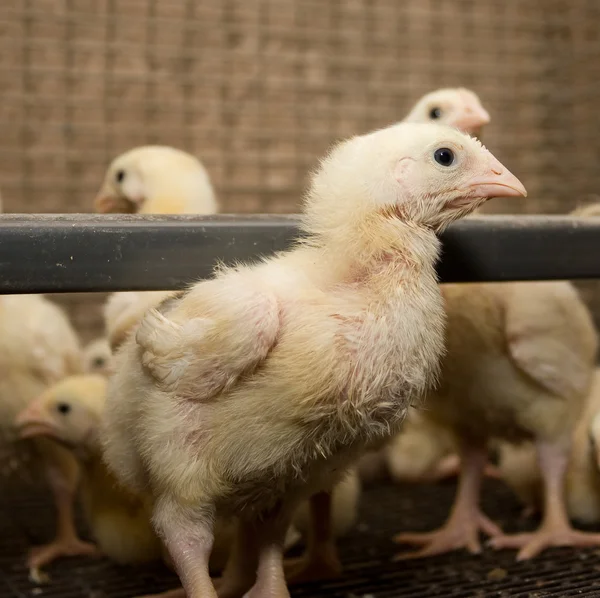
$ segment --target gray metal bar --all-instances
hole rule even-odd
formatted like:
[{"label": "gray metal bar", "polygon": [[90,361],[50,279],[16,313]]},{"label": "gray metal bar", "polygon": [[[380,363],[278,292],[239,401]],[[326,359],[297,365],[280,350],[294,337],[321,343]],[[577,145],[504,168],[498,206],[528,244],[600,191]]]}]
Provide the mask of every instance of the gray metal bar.
[{"label": "gray metal bar", "polygon": [[[0,293],[23,293],[179,289],[199,278],[208,276],[217,260],[228,262],[250,259],[286,248],[297,234],[297,216],[276,215],[199,217],[185,216],[24,215],[2,215],[0,219]],[[490,216],[472,218],[455,223],[443,235],[443,255],[439,270],[441,279],[446,282],[466,282],[600,278],[600,219],[582,219],[558,216]]]}]

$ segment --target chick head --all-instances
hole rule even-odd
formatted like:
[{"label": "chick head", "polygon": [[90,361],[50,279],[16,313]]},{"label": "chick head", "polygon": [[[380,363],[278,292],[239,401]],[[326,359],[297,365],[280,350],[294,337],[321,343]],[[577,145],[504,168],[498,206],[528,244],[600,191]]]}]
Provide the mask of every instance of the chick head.
[{"label": "chick head", "polygon": [[526,190],[520,181],[507,169],[477,140],[450,127],[434,124],[400,123],[390,127],[352,138],[338,145],[323,161],[319,170],[314,176],[305,211],[305,228],[310,232],[349,239],[359,229],[362,235],[375,234],[375,225],[383,220],[393,220],[438,230],[450,222],[470,213],[491,197],[526,196]]},{"label": "chick head", "polygon": [[72,448],[88,447],[94,442],[100,425],[105,402],[107,383],[105,377],[95,374],[85,374],[66,378],[49,388],[37,399],[32,402],[16,417],[15,424],[21,438],[30,438],[40,436],[50,437]]},{"label": "chick head", "polygon": [[414,106],[405,119],[405,122],[434,122],[454,127],[471,135],[480,136],[482,127],[490,123],[489,113],[484,109],[477,95],[470,90],[463,88],[447,88],[434,91],[422,97]]},{"label": "chick head", "polygon": [[106,374],[110,373],[112,356],[109,344],[107,338],[98,338],[87,345],[83,351],[84,371],[90,373]]},{"label": "chick head", "polygon": [[[190,154],[168,146],[142,146],[128,151],[114,159],[108,168],[101,188],[94,201],[96,211],[102,213],[141,213],[150,199],[165,198],[167,209],[162,209],[160,213],[179,213],[184,210],[177,209],[177,200],[200,197],[200,205],[206,213],[213,213],[216,209],[216,203],[207,173],[200,161]],[[168,209],[169,200],[173,206],[172,210]]]}]

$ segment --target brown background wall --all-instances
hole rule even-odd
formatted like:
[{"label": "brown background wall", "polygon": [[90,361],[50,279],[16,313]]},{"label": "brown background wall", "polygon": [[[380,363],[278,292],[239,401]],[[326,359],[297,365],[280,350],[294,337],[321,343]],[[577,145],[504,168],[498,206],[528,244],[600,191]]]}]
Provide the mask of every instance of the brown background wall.
[{"label": "brown background wall", "polygon": [[[169,144],[193,152],[207,164],[226,212],[267,212],[296,211],[307,171],[333,140],[399,120],[420,95],[441,86],[468,86],[477,92],[494,119],[483,140],[527,185],[530,199],[490,205],[489,211],[564,212],[600,186],[600,4],[595,0],[458,0],[445,2],[420,0],[4,0],[0,1],[0,183],[6,212],[88,212],[107,163],[121,151],[143,143]],[[97,298],[63,297],[87,337],[99,329],[98,313],[89,306]]]}]

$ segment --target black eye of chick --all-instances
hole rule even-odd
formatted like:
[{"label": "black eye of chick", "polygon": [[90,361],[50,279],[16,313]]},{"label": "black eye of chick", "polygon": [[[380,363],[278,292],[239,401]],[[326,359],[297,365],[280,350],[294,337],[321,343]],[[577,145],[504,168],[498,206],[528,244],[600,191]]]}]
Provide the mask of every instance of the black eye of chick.
[{"label": "black eye of chick", "polygon": [[94,367],[99,368],[103,367],[105,364],[105,359],[102,357],[96,357],[93,361],[93,365]]},{"label": "black eye of chick", "polygon": [[430,111],[429,115],[431,119],[437,119],[441,118],[442,112],[440,108],[439,107],[435,107],[430,110]]},{"label": "black eye of chick", "polygon": [[118,170],[116,173],[115,178],[117,182],[118,183],[122,183],[125,177],[125,171],[123,170]]},{"label": "black eye of chick", "polygon": [[68,414],[71,410],[71,406],[67,403],[62,403],[62,402],[57,404],[57,411],[62,414],[64,415]]},{"label": "black eye of chick", "polygon": [[434,158],[437,163],[441,165],[446,167],[451,166],[454,161],[454,154],[452,150],[448,148],[438,148],[434,153]]}]

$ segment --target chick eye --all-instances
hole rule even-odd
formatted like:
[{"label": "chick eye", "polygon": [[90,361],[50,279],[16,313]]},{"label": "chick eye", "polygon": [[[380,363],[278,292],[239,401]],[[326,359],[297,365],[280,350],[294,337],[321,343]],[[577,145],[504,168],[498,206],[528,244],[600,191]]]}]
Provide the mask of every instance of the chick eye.
[{"label": "chick eye", "polygon": [[437,119],[441,118],[442,112],[440,108],[439,107],[435,107],[430,110],[430,111],[429,115],[431,119]]},{"label": "chick eye", "polygon": [[125,171],[123,170],[118,170],[115,175],[115,180],[116,178],[117,183],[122,183],[125,177]]},{"label": "chick eye", "polygon": [[434,153],[434,158],[437,163],[443,166],[447,167],[452,165],[454,161],[454,153],[451,149],[447,148],[438,148]]},{"label": "chick eye", "polygon": [[104,366],[105,364],[105,359],[102,357],[96,357],[93,361],[92,365],[96,368],[100,368]]},{"label": "chick eye", "polygon": [[57,411],[62,414],[64,415],[68,414],[71,410],[71,406],[67,403],[61,403],[63,402],[57,404]]}]

